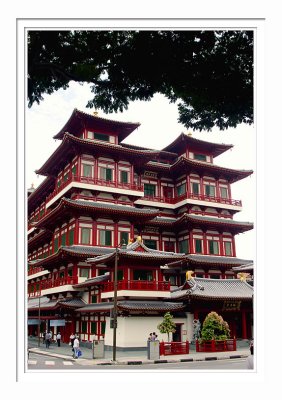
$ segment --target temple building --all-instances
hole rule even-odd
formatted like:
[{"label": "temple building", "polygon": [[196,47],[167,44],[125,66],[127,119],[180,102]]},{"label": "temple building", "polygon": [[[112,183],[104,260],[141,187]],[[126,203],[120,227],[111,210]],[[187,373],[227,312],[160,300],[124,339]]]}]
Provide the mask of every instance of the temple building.
[{"label": "temple building", "polygon": [[[182,133],[161,151],[122,143],[140,124],[115,121],[84,113],[75,109],[66,124],[54,137],[61,143],[36,173],[46,177],[36,189],[28,190],[28,259],[27,283],[28,333],[33,336],[50,328],[55,335],[60,330],[63,342],[69,342],[70,333],[78,333],[82,342],[104,339],[106,346],[113,346],[111,319],[114,306],[114,295],[117,295],[117,348],[145,348],[149,332],[156,331],[161,339],[168,339],[157,331],[157,325],[162,321],[164,313],[168,311],[173,315],[177,330],[171,338],[175,341],[193,340],[193,320],[202,322],[209,311],[217,311],[229,324],[232,336],[243,339],[252,338],[253,300],[253,287],[247,279],[248,273],[244,273],[253,262],[236,257],[235,236],[253,229],[253,223],[235,220],[233,216],[242,210],[242,201],[232,199],[231,185],[251,175],[253,171],[221,167],[214,163],[215,158],[232,148],[232,145],[212,143]],[[116,266],[117,270],[116,286],[114,286],[114,270]]]}]

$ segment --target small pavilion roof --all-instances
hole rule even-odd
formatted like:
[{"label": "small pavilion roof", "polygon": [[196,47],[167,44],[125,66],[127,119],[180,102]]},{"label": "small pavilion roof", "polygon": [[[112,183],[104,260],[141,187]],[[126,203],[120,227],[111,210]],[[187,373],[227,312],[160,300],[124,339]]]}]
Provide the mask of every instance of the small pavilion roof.
[{"label": "small pavilion roof", "polygon": [[251,175],[254,172],[251,170],[247,170],[233,169],[220,166],[208,162],[202,161],[197,161],[189,159],[183,156],[180,156],[175,163],[170,166],[170,170],[173,172],[178,173],[178,171],[184,172],[186,168],[190,171],[194,169],[196,171],[206,171],[211,173],[215,175],[226,177],[230,183],[233,183]]},{"label": "small pavilion roof", "polygon": [[[146,246],[140,241],[136,240],[135,242],[130,244],[125,248],[118,248],[118,254],[119,258],[127,258],[153,260],[157,261],[158,260],[164,261],[169,260],[177,259],[178,260],[184,258],[186,254],[182,253],[167,252],[151,249]],[[87,261],[92,264],[105,263],[114,260],[116,255],[116,251],[114,248],[111,253],[95,257],[96,258],[89,258]]]},{"label": "small pavilion roof", "polygon": [[198,139],[183,133],[181,133],[175,140],[164,148],[163,151],[178,152],[183,150],[183,142],[184,142],[191,147],[189,148],[201,151],[205,151],[209,152],[215,157],[219,155],[233,147],[233,144],[222,144],[214,143]]},{"label": "small pavilion roof", "polygon": [[140,126],[140,123],[126,122],[113,120],[100,117],[97,115],[90,114],[80,111],[75,108],[72,113],[69,119],[63,127],[54,137],[54,139],[62,139],[66,131],[75,135],[80,133],[85,127],[85,126],[89,129],[94,129],[102,132],[105,131],[109,131],[118,134],[119,140],[120,141],[124,140],[127,136]]},{"label": "small pavilion roof", "polygon": [[234,300],[251,300],[254,292],[253,287],[246,282],[239,279],[221,279],[199,278],[193,278],[185,282],[183,286],[176,290],[171,293],[170,299],[182,299],[190,297],[195,299],[218,300],[222,299],[225,300],[231,299]]}]

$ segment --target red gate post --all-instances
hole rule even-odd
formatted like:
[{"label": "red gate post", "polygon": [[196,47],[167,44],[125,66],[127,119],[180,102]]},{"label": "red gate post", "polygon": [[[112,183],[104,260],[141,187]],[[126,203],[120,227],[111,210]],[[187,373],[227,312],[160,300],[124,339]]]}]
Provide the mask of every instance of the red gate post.
[{"label": "red gate post", "polygon": [[186,341],[186,354],[189,354],[189,341]]},{"label": "red gate post", "polygon": [[211,351],[214,352],[216,351],[215,341],[213,338],[211,341]]},{"label": "red gate post", "polygon": [[233,351],[236,351],[236,339],[234,336],[233,341]]},{"label": "red gate post", "polygon": [[164,341],[162,341],[161,343],[160,341],[160,346],[159,347],[160,351],[160,355],[164,355]]}]

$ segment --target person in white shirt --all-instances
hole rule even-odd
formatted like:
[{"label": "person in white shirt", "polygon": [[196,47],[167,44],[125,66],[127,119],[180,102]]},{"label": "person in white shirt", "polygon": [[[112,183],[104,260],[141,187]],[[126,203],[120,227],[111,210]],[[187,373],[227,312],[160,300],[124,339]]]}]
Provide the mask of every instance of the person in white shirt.
[{"label": "person in white shirt", "polygon": [[72,357],[77,358],[78,358],[78,353],[77,355],[79,348],[79,341],[77,336],[74,340],[73,348],[74,350],[74,356]]},{"label": "person in white shirt", "polygon": [[56,337],[56,339],[58,346],[59,347],[60,347],[61,337],[61,335],[59,331]]}]

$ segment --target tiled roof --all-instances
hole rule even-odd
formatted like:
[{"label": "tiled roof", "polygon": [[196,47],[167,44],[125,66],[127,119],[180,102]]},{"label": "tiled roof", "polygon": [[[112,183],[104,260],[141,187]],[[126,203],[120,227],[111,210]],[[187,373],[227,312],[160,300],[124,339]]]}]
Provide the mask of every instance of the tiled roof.
[{"label": "tiled roof", "polygon": [[238,266],[231,268],[235,271],[252,271],[254,270],[254,266],[253,263],[250,263],[250,264],[239,266]]},{"label": "tiled roof", "polygon": [[129,206],[120,205],[109,203],[101,203],[92,201],[80,200],[71,200],[63,197],[64,203],[76,206],[87,207],[100,210],[106,210],[111,213],[114,214],[118,214],[121,212],[123,212],[127,214],[138,215],[138,216],[147,215],[151,217],[151,218],[157,215],[159,211],[160,210],[156,209],[152,210],[153,209],[140,208]]},{"label": "tiled roof", "polygon": [[72,286],[75,288],[85,287],[90,286],[94,286],[101,283],[108,281],[110,277],[108,276],[110,275],[107,274],[103,275],[88,279],[81,283]]},{"label": "tiled roof", "polygon": [[173,301],[173,299],[180,299],[190,297],[194,298],[211,299],[238,299],[251,300],[253,295],[253,287],[244,281],[237,279],[219,279],[197,278],[192,278],[191,280],[186,282],[181,288],[172,292],[170,297]]},{"label": "tiled roof", "polygon": [[210,217],[187,214],[185,214],[179,219],[183,218],[191,221],[203,223],[207,224],[224,225],[228,226],[229,227],[237,227],[244,228],[244,230],[248,230],[253,228],[253,223],[247,222],[243,222],[230,219],[222,218],[212,218]]},{"label": "tiled roof", "polygon": [[[139,241],[136,241],[126,246],[126,248],[119,248],[118,251],[119,257],[141,258],[152,259],[163,259],[167,260],[176,259],[180,259],[185,257],[185,254],[183,253],[166,252],[153,249],[149,248]],[[117,251],[113,248],[111,253],[105,254],[98,256],[93,259],[88,259],[88,262],[98,263],[113,260]],[[139,247],[141,250],[140,252]]]},{"label": "tiled roof", "polygon": [[[53,309],[59,307],[57,306],[61,306],[69,308],[74,308],[81,307],[85,305],[85,302],[80,298],[72,298],[51,300],[47,297],[43,296],[45,297],[41,297],[40,302],[40,308],[41,310],[48,309]],[[35,309],[35,310],[39,308],[39,298],[35,298],[28,301],[28,309],[30,310]]]},{"label": "tiled roof", "polygon": [[168,267],[171,268],[179,266],[187,266],[197,264],[219,265],[226,266],[238,266],[251,263],[253,261],[251,260],[240,259],[235,257],[219,256],[208,255],[192,254],[188,254],[190,255],[186,255],[184,259],[178,261],[172,262],[167,264]]},{"label": "tiled roof", "polygon": [[[176,303],[160,301],[145,301],[147,300],[141,301],[126,300],[124,301],[118,301],[117,306],[118,310],[123,311],[156,311],[160,312],[169,311],[178,311],[183,310],[185,306],[181,303],[178,302]],[[101,312],[108,311],[112,310],[114,306],[112,302],[106,302],[104,303],[99,303],[89,304],[83,307],[76,310],[78,312]]]}]

